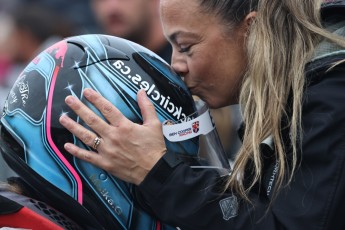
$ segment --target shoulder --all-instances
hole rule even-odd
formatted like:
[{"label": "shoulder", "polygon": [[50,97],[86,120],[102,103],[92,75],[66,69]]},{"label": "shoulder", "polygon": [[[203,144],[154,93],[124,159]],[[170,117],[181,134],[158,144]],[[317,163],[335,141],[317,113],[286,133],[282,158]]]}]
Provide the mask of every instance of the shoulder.
[{"label": "shoulder", "polygon": [[325,81],[327,81],[327,79],[337,78],[343,76],[345,72],[345,54],[344,56],[338,57],[332,57],[325,59],[327,60],[322,60],[315,62],[309,64],[306,69],[306,76],[307,88],[316,84],[321,83]]},{"label": "shoulder", "polygon": [[[345,109],[345,92],[344,94],[345,86],[345,62],[330,69],[324,69],[308,76],[306,86],[304,93],[302,111],[302,120],[305,134],[311,134],[315,132],[322,132],[330,138],[331,136],[342,136],[345,132]],[[307,131],[311,131],[311,133]]]},{"label": "shoulder", "polygon": [[320,102],[331,103],[339,103],[340,106],[344,102],[340,100],[345,100],[345,95],[344,91],[345,87],[345,58],[343,62],[335,66],[327,65],[322,68],[311,71],[306,77],[306,84],[304,96],[305,101],[303,102],[307,103],[311,101],[316,100]]}]

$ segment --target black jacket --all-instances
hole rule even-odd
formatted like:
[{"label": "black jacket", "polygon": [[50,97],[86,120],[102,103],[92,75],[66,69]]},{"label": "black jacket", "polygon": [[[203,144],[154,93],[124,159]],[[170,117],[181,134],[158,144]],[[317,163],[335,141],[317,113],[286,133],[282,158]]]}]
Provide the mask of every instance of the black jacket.
[{"label": "black jacket", "polygon": [[[331,70],[327,71],[334,62],[345,59],[345,51],[333,46],[325,41],[320,46],[312,61],[307,67],[307,80],[302,111],[303,139],[302,147],[303,153],[300,167],[298,168],[290,185],[282,190],[268,209],[271,196],[271,189],[274,185],[275,175],[279,169],[275,166],[275,161],[269,157],[265,158],[263,177],[261,186],[253,190],[250,195],[252,204],[239,199],[237,195],[230,192],[221,193],[222,183],[217,173],[212,170],[203,170],[195,171],[183,163],[169,161],[165,156],[159,161],[138,188],[138,201],[164,222],[179,227],[183,230],[192,229],[204,230],[243,229],[289,229],[293,230],[318,229],[345,229],[345,99],[345,63],[339,65]],[[335,30],[341,29],[341,24],[345,22],[344,17],[340,15],[336,20],[333,16],[324,21],[326,25],[339,25]],[[263,154],[270,156],[271,149],[263,143]]]}]

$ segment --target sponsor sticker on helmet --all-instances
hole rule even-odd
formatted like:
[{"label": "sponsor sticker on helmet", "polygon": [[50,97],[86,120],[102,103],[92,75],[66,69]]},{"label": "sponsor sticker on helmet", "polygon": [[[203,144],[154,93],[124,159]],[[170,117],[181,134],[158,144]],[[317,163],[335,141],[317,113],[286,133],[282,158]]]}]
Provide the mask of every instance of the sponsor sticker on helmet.
[{"label": "sponsor sticker on helmet", "polygon": [[163,122],[163,133],[164,135],[169,141],[174,142],[178,142],[190,139],[200,135],[205,135],[211,132],[215,127],[214,123],[212,121],[209,110],[208,110],[201,114],[200,116],[188,121],[180,123],[175,124],[171,121],[167,121]]},{"label": "sponsor sticker on helmet", "polygon": [[116,60],[112,65],[122,74],[128,79],[129,79],[131,83],[137,87],[146,91],[148,97],[154,102],[159,104],[163,108],[170,114],[178,120],[187,118],[186,114],[183,113],[182,108],[181,106],[178,106],[174,104],[171,100],[169,96],[163,95],[160,91],[156,89],[156,85],[155,84],[151,84],[147,81],[145,81],[141,75],[133,73],[131,68],[125,64],[122,60]]}]

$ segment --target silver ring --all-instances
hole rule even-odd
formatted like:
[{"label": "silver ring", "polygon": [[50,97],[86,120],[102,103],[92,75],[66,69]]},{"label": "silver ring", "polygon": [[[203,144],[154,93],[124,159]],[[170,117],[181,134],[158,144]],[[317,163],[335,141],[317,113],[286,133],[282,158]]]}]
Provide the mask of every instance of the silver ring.
[{"label": "silver ring", "polygon": [[92,147],[94,150],[97,150],[97,148],[99,145],[101,141],[101,137],[98,137],[98,136],[94,139],[94,143]]}]

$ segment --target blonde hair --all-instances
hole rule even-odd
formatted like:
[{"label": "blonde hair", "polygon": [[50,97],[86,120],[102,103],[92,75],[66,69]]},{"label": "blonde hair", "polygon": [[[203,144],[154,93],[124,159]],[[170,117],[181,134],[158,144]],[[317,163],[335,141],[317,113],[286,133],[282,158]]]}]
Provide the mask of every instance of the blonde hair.
[{"label": "blonde hair", "polygon": [[[253,21],[249,31],[247,41],[248,63],[250,63],[241,91],[240,100],[245,126],[243,144],[237,156],[232,175],[226,187],[238,192],[248,200],[248,193],[256,183],[261,183],[263,162],[260,152],[260,143],[270,135],[273,139],[278,169],[274,190],[275,195],[285,185],[289,184],[299,164],[299,159],[298,153],[301,149],[302,137],[302,130],[301,121],[303,88],[305,84],[305,66],[311,59],[316,47],[324,37],[345,47],[345,41],[322,28],[320,16],[321,0],[258,0],[257,15]],[[254,176],[248,185],[244,185],[244,174],[250,162],[254,167],[250,173]],[[290,146],[285,145],[282,134],[282,129],[288,129]],[[292,149],[292,154],[288,161],[286,153],[288,149]],[[282,118],[287,119],[286,127],[282,127]],[[286,111],[287,107],[290,107],[290,111]]]}]

